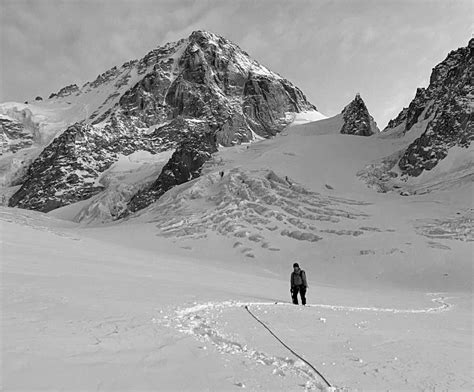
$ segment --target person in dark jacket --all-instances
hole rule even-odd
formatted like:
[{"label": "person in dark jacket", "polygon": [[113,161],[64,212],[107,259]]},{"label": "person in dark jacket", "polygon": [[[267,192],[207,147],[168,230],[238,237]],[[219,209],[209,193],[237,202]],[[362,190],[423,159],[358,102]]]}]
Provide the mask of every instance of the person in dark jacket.
[{"label": "person in dark jacket", "polygon": [[290,290],[292,297],[293,304],[298,305],[298,292],[301,297],[302,305],[306,305],[306,299],[305,295],[308,287],[306,277],[305,271],[299,268],[298,263],[294,263],[293,266],[294,270],[291,274],[290,281],[290,286],[291,286]]}]

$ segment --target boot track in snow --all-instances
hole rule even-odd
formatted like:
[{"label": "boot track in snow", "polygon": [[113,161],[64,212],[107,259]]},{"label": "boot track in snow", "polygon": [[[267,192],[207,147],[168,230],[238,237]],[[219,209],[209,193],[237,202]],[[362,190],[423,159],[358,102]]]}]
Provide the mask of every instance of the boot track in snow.
[{"label": "boot track in snow", "polygon": [[[321,373],[299,355],[287,346],[272,332],[271,333],[286,348],[300,360],[296,360],[286,357],[278,357],[250,348],[246,344],[239,342],[238,336],[227,334],[222,332],[216,321],[218,314],[226,309],[237,308],[247,309],[250,314],[249,307],[259,306],[280,306],[293,308],[298,306],[287,302],[258,302],[225,301],[221,302],[195,303],[189,307],[179,307],[167,312],[162,310],[163,316],[151,319],[153,323],[162,325],[192,336],[199,341],[210,343],[221,353],[240,355],[258,363],[273,367],[273,375],[280,375],[289,372],[306,380],[305,390],[338,391],[346,391],[346,388],[340,388],[331,386]],[[405,309],[370,307],[362,307],[324,304],[309,304],[304,308],[317,308],[335,311],[366,312],[374,312],[398,314],[435,314],[451,310],[452,306],[441,293],[430,293],[431,301],[439,306],[416,309]],[[322,378],[325,384],[320,383]]]}]

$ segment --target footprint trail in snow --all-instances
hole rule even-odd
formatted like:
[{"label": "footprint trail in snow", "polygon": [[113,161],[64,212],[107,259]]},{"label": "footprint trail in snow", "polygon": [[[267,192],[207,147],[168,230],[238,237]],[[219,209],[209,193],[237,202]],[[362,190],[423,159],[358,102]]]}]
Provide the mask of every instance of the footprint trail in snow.
[{"label": "footprint trail in snow", "polygon": [[[349,391],[346,387],[335,388],[337,387],[328,388],[309,366],[299,359],[292,359],[293,355],[288,352],[288,356],[276,356],[253,348],[243,342],[243,337],[236,333],[224,332],[224,326],[227,322],[222,323],[223,313],[233,309],[243,308],[246,306],[258,308],[277,307],[296,309],[293,304],[287,303],[228,301],[219,302],[195,303],[191,306],[174,308],[167,312],[161,311],[164,316],[152,319],[153,323],[158,324],[175,329],[181,332],[192,336],[199,341],[212,344],[218,352],[223,354],[240,355],[258,364],[271,367],[273,375],[283,377],[288,373],[304,380],[303,388],[308,391],[312,390],[331,391]],[[440,293],[430,293],[431,301],[439,306],[419,309],[405,309],[370,307],[362,307],[322,304],[311,304],[306,306],[311,313],[311,308],[317,308],[335,311],[391,313],[392,314],[433,314],[448,311],[453,307]],[[248,317],[243,312],[241,317]]]}]

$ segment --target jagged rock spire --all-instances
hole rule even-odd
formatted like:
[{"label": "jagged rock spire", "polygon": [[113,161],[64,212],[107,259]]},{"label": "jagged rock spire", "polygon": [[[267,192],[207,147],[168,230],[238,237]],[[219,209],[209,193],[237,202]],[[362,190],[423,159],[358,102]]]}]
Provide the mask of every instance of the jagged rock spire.
[{"label": "jagged rock spire", "polygon": [[357,93],[354,99],[350,104],[346,106],[342,112],[344,123],[340,132],[343,134],[347,134],[363,136],[369,136],[380,132],[373,118],[369,113],[365,104],[359,93]]}]

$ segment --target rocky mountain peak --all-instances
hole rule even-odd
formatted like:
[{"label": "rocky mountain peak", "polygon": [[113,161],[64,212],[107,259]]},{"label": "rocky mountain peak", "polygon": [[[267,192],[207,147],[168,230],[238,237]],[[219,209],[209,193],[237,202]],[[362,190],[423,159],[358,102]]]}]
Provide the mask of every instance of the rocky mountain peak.
[{"label": "rocky mountain peak", "polygon": [[342,127],[340,133],[363,136],[369,136],[380,132],[373,118],[370,114],[364,102],[359,93],[357,93],[354,99],[343,109],[342,113],[344,122]]},{"label": "rocky mountain peak", "polygon": [[[226,46],[231,47],[235,50],[243,51],[236,44],[224,37],[218,35],[209,31],[203,30],[196,30],[191,33],[187,39],[188,46],[197,50],[198,48],[205,49],[209,47],[220,47],[222,48]],[[248,56],[246,52],[244,53]]]},{"label": "rocky mountain peak", "polygon": [[[157,178],[166,178],[165,185],[161,181],[133,201],[130,211],[144,207],[162,194],[162,190],[200,174],[199,167],[219,145],[228,146],[276,135],[291,121],[291,113],[316,109],[299,89],[287,80],[258,63],[236,45],[226,39],[200,29],[192,33],[188,38],[166,44],[153,50],[139,60],[133,60],[100,74],[93,82],[87,83],[80,89],[72,84],[57,94],[58,99],[67,96],[67,104],[77,105],[76,113],[85,113],[86,117],[65,129],[52,141],[29,167],[21,188],[10,198],[9,205],[46,211],[85,199],[103,191],[103,186],[96,180],[121,156],[143,151],[153,154],[174,150],[181,152],[173,157],[172,166],[176,181],[156,173]],[[179,165],[186,165],[191,156],[195,162],[189,170]],[[188,141],[195,137],[199,138],[190,148]]]},{"label": "rocky mountain peak", "polygon": [[459,95],[463,89],[464,91],[461,95],[466,96],[472,89],[472,56],[474,49],[474,39],[470,39],[468,46],[460,48],[449,53],[445,60],[444,60],[433,68],[430,78],[430,82],[428,88],[418,88],[414,98],[408,107],[403,109],[397,117],[389,122],[384,131],[388,131],[398,128],[404,133],[410,131],[415,124],[419,124],[424,130],[437,111],[446,101],[452,94]]},{"label": "rocky mountain peak", "polygon": [[474,49],[474,39],[471,38],[467,46],[450,52],[445,60],[433,68],[430,78],[430,86],[435,87],[440,87],[441,84],[446,89],[453,86],[457,81],[460,75],[463,71],[463,65],[468,59]]},{"label": "rocky mountain peak", "polygon": [[188,38],[189,42],[216,42],[216,43],[220,41],[223,42],[231,42],[224,38],[217,35],[209,31],[203,30],[195,30],[190,34]]},{"label": "rocky mountain peak", "polygon": [[430,85],[426,88],[418,88],[414,100],[396,118],[390,122],[385,130],[398,128],[405,133],[415,128],[422,132],[421,136],[411,143],[399,161],[399,167],[403,173],[412,176],[418,176],[425,170],[430,170],[448,155],[449,149],[455,146],[468,147],[474,138],[474,124],[472,119],[474,91],[473,83],[474,55],[474,39],[470,39],[468,46],[460,48],[449,53],[445,60],[433,68],[430,79]]}]

